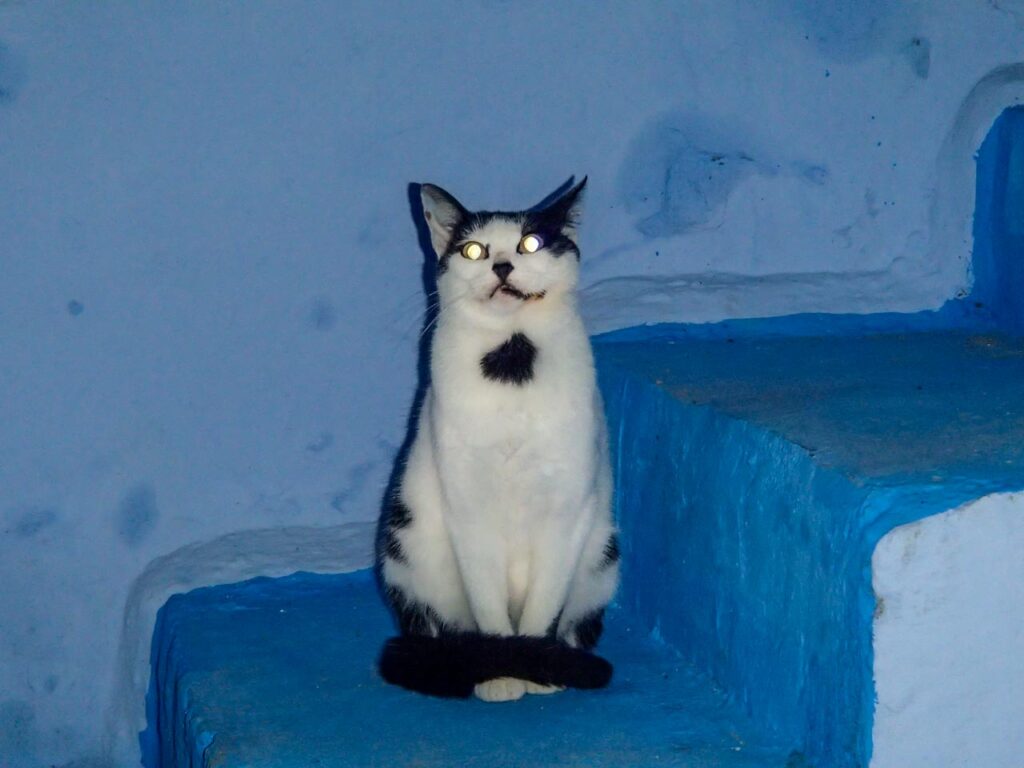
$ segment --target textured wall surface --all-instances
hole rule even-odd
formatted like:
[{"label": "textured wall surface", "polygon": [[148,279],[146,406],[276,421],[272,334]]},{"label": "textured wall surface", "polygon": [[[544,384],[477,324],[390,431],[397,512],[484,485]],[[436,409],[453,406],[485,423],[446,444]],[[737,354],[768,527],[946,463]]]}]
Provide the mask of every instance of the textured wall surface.
[{"label": "textured wall surface", "polygon": [[586,317],[595,331],[641,323],[822,311],[860,312],[933,308],[968,287],[975,152],[999,111],[1021,100],[1024,6],[1015,0],[988,3],[704,2],[684,3],[502,3],[217,3],[112,4],[0,3],[0,656],[0,749],[18,767],[100,765],[135,748],[123,733],[128,647],[151,630],[131,623],[151,571],[171,560],[211,579],[249,576],[245,538],[251,532],[267,573],[331,560],[263,533],[277,529],[313,531],[371,519],[407,424],[424,307],[422,264],[406,184],[427,179],[451,188],[472,206],[531,205],[574,173],[592,177],[583,244]]}]

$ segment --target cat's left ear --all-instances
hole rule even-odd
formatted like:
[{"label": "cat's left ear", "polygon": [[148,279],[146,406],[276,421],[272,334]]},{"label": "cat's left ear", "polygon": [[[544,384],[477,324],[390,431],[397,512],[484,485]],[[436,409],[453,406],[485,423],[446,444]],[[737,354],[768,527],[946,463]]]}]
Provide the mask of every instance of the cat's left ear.
[{"label": "cat's left ear", "polygon": [[577,230],[582,214],[583,193],[587,182],[586,176],[582,180],[544,210],[545,218],[558,223],[561,232],[575,243],[577,239]]},{"label": "cat's left ear", "polygon": [[440,187],[430,184],[421,184],[420,191],[424,217],[430,232],[431,241],[438,258],[443,257],[451,243],[452,237],[457,226],[469,215],[465,208],[451,195]]}]

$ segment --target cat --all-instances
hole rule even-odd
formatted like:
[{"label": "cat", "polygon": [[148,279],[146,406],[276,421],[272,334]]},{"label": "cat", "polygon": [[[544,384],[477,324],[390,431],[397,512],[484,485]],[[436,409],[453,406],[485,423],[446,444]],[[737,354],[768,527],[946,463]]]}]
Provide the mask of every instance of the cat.
[{"label": "cat", "polygon": [[603,614],[617,587],[620,550],[611,512],[612,482],[606,427],[590,344],[575,302],[580,253],[576,235],[586,178],[547,206],[520,212],[470,212],[444,189],[425,183],[420,189],[424,217],[435,253],[439,310],[430,356],[431,379],[418,416],[418,427],[396,490],[381,518],[377,568],[402,634],[385,645],[380,667],[386,680],[426,693],[504,701],[567,687],[600,687],[609,681],[612,666],[590,652],[601,634]]}]

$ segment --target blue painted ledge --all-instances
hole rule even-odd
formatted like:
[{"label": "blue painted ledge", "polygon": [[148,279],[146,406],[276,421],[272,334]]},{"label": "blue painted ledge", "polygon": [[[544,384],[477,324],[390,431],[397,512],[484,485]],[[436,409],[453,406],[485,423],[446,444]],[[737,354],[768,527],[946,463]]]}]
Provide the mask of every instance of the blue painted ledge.
[{"label": "blue painted ledge", "polygon": [[167,768],[307,768],[311,766],[480,766],[606,766],[610,768],[645,765],[735,768],[780,768],[803,765],[775,740],[764,738],[705,678],[695,674],[672,650],[637,633],[620,611],[613,612],[602,648],[618,666],[612,685],[606,690],[530,697],[511,704],[430,699],[382,684],[373,666],[383,639],[394,631],[368,571],[344,575],[303,574],[200,589],[171,598],[160,612],[153,650],[154,670],[148,731],[143,736],[145,764]]},{"label": "blue painted ledge", "polygon": [[[623,533],[623,607],[650,631],[710,675],[760,724],[801,751],[818,768],[864,766],[870,758],[873,703],[871,627],[875,603],[871,587],[870,557],[879,539],[895,526],[940,512],[989,493],[1024,488],[1024,342],[997,334],[983,317],[969,323],[953,304],[941,313],[893,317],[915,332],[857,335],[857,323],[876,323],[878,318],[833,319],[833,335],[801,336],[819,318],[786,318],[699,327],[632,329],[600,338],[595,346],[617,465],[617,512]],[[955,330],[954,322],[975,327]]]}]

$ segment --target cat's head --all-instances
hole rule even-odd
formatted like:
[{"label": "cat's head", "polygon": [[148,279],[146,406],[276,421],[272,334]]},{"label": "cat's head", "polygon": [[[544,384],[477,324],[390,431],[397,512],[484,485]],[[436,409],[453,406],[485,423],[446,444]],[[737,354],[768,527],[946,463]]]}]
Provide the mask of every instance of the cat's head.
[{"label": "cat's head", "polygon": [[450,194],[435,185],[425,184],[420,187],[424,215],[437,257],[437,282],[442,311],[457,307],[497,317],[514,315],[532,305],[561,301],[574,290],[578,279],[579,250],[576,233],[585,179],[548,205],[520,212],[469,211]]}]

